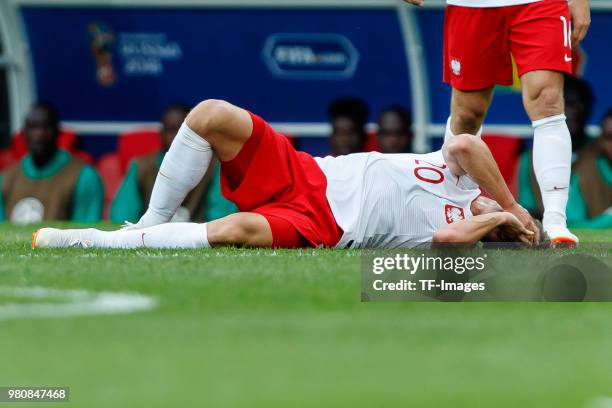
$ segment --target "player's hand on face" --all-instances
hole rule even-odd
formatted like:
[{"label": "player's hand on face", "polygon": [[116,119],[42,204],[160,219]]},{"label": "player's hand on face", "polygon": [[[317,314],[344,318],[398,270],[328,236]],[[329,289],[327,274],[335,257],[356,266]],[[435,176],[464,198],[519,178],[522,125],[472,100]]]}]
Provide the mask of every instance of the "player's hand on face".
[{"label": "player's hand on face", "polygon": [[418,6],[420,6],[424,4],[424,0],[404,0],[404,2]]},{"label": "player's hand on face", "polygon": [[536,226],[530,214],[521,206],[517,202],[515,204],[504,210],[515,216],[522,224],[526,229],[533,233],[531,237],[533,243],[538,244],[540,239],[539,234],[539,230]]},{"label": "player's hand on face", "polygon": [[501,227],[502,231],[502,235],[509,241],[518,241],[527,244],[534,244],[534,237],[535,233],[527,229],[521,221],[513,214],[509,212],[504,212],[505,222]]},{"label": "player's hand on face", "polygon": [[589,2],[588,0],[574,0],[569,4],[573,28],[571,38],[572,46],[576,48],[579,44],[586,35],[590,25],[591,21]]}]

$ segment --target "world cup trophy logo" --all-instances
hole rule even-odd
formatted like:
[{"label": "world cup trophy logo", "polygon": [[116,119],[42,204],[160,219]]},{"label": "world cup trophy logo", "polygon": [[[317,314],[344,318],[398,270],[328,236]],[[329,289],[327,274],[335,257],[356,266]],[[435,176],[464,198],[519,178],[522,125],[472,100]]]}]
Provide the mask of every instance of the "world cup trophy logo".
[{"label": "world cup trophy logo", "polygon": [[116,81],[116,74],[112,59],[112,51],[115,40],[115,37],[113,33],[108,27],[101,23],[93,22],[88,27],[91,49],[96,61],[96,78],[99,84],[103,86],[112,86]]}]

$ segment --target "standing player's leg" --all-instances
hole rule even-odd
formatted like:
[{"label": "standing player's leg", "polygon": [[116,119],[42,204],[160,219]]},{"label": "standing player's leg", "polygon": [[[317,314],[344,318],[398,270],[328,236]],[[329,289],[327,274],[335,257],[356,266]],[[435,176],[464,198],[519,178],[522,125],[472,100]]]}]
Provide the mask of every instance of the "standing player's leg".
[{"label": "standing player's leg", "polygon": [[569,9],[566,1],[532,3],[514,8],[510,21],[510,47],[517,63],[518,73],[522,83],[522,92],[525,109],[532,122],[534,131],[533,154],[534,170],[540,189],[544,206],[543,227],[553,243],[570,242],[578,242],[577,238],[569,232],[566,226],[566,207],[568,199],[571,164],[572,145],[569,130],[565,121],[563,93],[563,73],[572,73],[571,27]]},{"label": "standing player's leg", "polygon": [[562,240],[566,238],[571,241],[577,241],[576,237],[567,230],[566,223],[566,208],[568,199],[571,168],[572,144],[571,137],[564,113],[563,88],[563,77],[561,73],[552,71],[532,71],[525,74],[521,77],[523,89],[523,99],[526,110],[531,120],[534,131],[533,148],[533,162],[534,170],[540,189],[544,207],[543,228],[552,240]]},{"label": "standing player's leg", "polygon": [[138,229],[168,222],[174,214],[189,192],[201,181],[212,158],[213,152],[223,161],[233,159],[252,133],[252,122],[248,112],[223,101],[213,100],[207,100],[197,105],[189,114],[164,158],[155,182],[148,209],[138,222],[130,229]]},{"label": "standing player's leg", "polygon": [[482,124],[492,100],[493,94],[493,86],[481,90],[467,91],[462,91],[453,87],[451,99],[451,115],[448,120],[445,132],[444,141],[446,142],[455,135],[462,134],[470,134],[480,136],[482,132]]},{"label": "standing player's leg", "polygon": [[481,134],[481,127],[493,97],[493,88],[495,84],[512,84],[512,64],[507,39],[505,16],[498,8],[482,8],[447,5],[445,12],[444,31],[443,80],[452,86],[451,115],[447,123],[445,134],[445,141],[458,134],[468,134],[477,135]]}]

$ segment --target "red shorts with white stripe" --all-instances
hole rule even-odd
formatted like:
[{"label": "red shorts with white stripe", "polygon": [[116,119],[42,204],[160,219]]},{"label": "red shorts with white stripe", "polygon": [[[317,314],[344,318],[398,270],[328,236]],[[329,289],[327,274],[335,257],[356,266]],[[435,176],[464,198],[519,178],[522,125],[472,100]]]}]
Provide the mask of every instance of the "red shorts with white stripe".
[{"label": "red shorts with white stripe", "polygon": [[528,72],[536,70],[547,70],[572,73],[571,21],[567,0],[543,0],[538,2],[512,6],[485,8],[477,8],[448,5],[446,9],[444,27],[444,63],[443,74],[444,82],[451,84],[455,88],[463,91],[484,89],[496,84],[509,85],[513,84],[512,61],[513,56],[517,66],[519,77]]},{"label": "red shorts with white stripe", "polygon": [[236,157],[230,161],[221,162],[221,185],[223,196],[234,203],[241,211],[257,213],[265,216],[272,230],[274,247],[288,248],[312,246],[317,247],[322,245],[332,247],[336,245],[343,233],[336,222],[326,197],[327,179],[313,157],[303,152],[296,151],[288,139],[270,127],[261,117],[251,114],[253,122],[253,132]]}]

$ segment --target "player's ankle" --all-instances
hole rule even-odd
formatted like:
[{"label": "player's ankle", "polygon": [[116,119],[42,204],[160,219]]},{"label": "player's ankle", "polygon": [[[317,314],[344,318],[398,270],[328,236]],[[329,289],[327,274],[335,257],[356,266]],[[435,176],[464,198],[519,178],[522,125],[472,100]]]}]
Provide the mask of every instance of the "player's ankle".
[{"label": "player's ankle", "polygon": [[560,212],[554,211],[545,211],[543,218],[542,225],[543,223],[544,230],[548,230],[552,228],[559,227],[566,228],[566,218],[565,214]]}]

